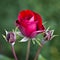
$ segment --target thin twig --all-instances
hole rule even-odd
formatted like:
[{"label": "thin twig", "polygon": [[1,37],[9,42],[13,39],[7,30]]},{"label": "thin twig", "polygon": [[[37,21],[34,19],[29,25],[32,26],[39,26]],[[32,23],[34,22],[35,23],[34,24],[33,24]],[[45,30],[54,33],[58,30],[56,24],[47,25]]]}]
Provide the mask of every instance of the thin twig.
[{"label": "thin twig", "polygon": [[41,44],[41,46],[39,46],[35,56],[34,59],[34,60],[38,60],[38,57],[44,44],[45,43],[44,40]]},{"label": "thin twig", "polygon": [[26,56],[26,60],[30,59],[29,58],[30,48],[30,39],[28,42],[27,51]]},{"label": "thin twig", "polygon": [[12,52],[14,56],[15,60],[18,60],[15,52],[14,45],[11,45]]}]

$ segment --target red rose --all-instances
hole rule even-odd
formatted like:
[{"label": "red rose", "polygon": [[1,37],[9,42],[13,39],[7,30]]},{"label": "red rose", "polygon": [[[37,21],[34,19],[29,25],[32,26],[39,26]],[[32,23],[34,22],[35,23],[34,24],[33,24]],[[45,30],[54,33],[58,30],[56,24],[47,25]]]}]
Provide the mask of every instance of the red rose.
[{"label": "red rose", "polygon": [[20,12],[18,16],[18,21],[17,19],[16,23],[20,30],[23,35],[30,38],[33,38],[38,34],[42,32],[44,32],[45,29],[43,25],[42,24],[42,19],[40,15],[30,10],[24,10]]}]

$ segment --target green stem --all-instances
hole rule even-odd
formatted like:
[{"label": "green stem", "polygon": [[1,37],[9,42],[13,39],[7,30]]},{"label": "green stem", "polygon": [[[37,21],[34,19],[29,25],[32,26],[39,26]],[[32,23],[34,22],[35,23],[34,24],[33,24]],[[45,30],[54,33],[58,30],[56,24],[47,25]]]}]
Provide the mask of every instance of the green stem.
[{"label": "green stem", "polygon": [[12,52],[14,56],[15,60],[18,60],[15,52],[14,45],[11,45]]},{"label": "green stem", "polygon": [[38,60],[38,57],[44,44],[47,42],[43,40],[42,39],[41,46],[39,45],[38,49],[34,58],[34,60]]},{"label": "green stem", "polygon": [[30,48],[30,39],[28,42],[27,51],[26,56],[26,60],[30,59],[29,58]]}]

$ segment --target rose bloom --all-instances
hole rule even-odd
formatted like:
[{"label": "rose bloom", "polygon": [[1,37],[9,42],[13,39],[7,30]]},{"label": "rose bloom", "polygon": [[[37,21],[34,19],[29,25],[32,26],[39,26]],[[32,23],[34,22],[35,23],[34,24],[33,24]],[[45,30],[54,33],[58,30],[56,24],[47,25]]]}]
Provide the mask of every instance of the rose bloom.
[{"label": "rose bloom", "polygon": [[23,36],[30,38],[34,38],[36,35],[45,31],[45,29],[42,23],[42,19],[40,15],[30,10],[24,10],[20,12],[19,11],[18,20],[17,19],[16,24],[18,27]]}]

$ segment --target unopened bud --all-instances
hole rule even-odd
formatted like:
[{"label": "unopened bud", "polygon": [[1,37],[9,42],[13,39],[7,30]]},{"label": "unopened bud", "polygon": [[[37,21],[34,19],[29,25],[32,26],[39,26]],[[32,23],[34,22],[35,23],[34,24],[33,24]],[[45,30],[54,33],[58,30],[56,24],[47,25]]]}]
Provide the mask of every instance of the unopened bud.
[{"label": "unopened bud", "polygon": [[50,40],[51,40],[53,36],[54,30],[49,30],[45,32],[44,33],[44,39],[45,41]]},{"label": "unopened bud", "polygon": [[6,38],[7,42],[12,43],[10,44],[15,43],[16,39],[16,34],[13,32],[9,32],[6,34]]}]

